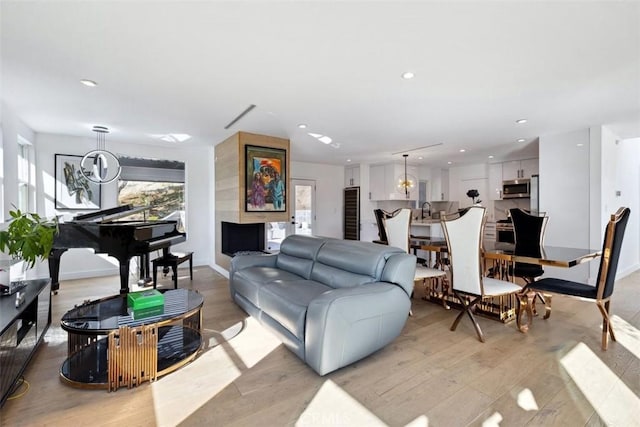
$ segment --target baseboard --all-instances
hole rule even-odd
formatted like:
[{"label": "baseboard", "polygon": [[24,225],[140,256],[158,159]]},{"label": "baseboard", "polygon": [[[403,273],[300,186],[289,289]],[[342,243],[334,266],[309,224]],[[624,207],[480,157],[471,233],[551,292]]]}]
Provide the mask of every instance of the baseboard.
[{"label": "baseboard", "polygon": [[622,279],[623,278],[639,270],[640,270],[640,264],[637,263],[623,270],[618,270],[616,276],[616,280]]},{"label": "baseboard", "polygon": [[218,265],[214,263],[209,266],[222,275],[226,278],[229,279],[229,272],[225,269]]}]

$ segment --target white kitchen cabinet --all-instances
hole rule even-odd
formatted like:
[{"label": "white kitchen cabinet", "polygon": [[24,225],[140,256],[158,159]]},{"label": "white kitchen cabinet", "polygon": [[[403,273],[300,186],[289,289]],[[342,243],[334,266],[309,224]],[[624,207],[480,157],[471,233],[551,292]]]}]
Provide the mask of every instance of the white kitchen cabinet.
[{"label": "white kitchen cabinet", "polygon": [[531,178],[531,176],[539,173],[539,161],[538,157],[533,159],[529,159],[521,160],[521,164],[522,176],[524,178]]},{"label": "white kitchen cabinet", "polygon": [[488,200],[502,200],[503,169],[503,163],[495,163],[493,164],[489,164],[488,175],[489,175],[488,190]]},{"label": "white kitchen cabinet", "polygon": [[345,187],[360,186],[360,169],[358,165],[350,166],[345,167]]},{"label": "white kitchen cabinet", "polygon": [[538,159],[537,158],[533,159],[526,159],[506,162],[502,163],[502,170],[503,180],[513,180],[525,178],[530,178],[534,174],[538,174]]},{"label": "white kitchen cabinet", "polygon": [[418,191],[417,168],[412,166],[407,166],[407,174],[409,178],[413,180],[414,187],[409,190],[409,198],[407,198],[403,190],[398,188],[399,181],[404,179],[404,164],[395,164],[376,165],[370,166],[370,182],[371,200],[417,200],[418,196]]},{"label": "white kitchen cabinet", "polygon": [[370,174],[369,178],[370,188],[370,200],[385,200],[385,170],[384,165],[370,165]]}]

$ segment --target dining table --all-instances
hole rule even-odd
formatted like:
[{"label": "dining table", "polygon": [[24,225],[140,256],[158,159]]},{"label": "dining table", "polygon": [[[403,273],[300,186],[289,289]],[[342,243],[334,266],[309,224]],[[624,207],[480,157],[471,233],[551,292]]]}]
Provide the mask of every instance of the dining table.
[{"label": "dining table", "polygon": [[[482,251],[485,274],[489,274],[506,280],[515,281],[515,277],[509,274],[509,266],[513,266],[516,262],[546,266],[570,268],[592,260],[601,255],[601,249],[579,248],[542,245],[539,252],[517,253],[515,244],[511,243],[484,241]],[[506,322],[516,319],[517,297],[513,295],[506,295],[488,299],[477,306],[478,313],[487,317]],[[448,247],[445,239],[430,239],[411,236],[411,247],[415,250],[422,250],[435,254],[434,268],[448,269],[448,263],[446,257],[448,253]],[[452,292],[440,292],[427,288],[424,299],[444,306],[461,306]]]}]

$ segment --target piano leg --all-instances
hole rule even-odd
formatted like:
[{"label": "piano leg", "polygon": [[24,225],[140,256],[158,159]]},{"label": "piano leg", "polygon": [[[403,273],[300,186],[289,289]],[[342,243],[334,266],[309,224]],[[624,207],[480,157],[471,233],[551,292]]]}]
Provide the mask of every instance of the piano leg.
[{"label": "piano leg", "polygon": [[48,260],[49,271],[51,280],[51,291],[55,294],[57,294],[59,287],[59,281],[60,259],[61,255],[68,249],[52,249],[49,255]]},{"label": "piano leg", "polygon": [[120,294],[125,294],[129,293],[129,286],[128,282],[130,269],[129,265],[130,261],[130,257],[125,260],[119,259],[120,269],[120,282],[121,286],[120,290]]}]

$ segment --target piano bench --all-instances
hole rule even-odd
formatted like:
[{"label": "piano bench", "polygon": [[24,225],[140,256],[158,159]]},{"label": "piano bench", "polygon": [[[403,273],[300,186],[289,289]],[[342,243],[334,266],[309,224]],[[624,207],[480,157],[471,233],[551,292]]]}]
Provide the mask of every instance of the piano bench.
[{"label": "piano bench", "polygon": [[177,289],[177,282],[178,278],[177,269],[180,264],[186,261],[189,261],[189,265],[190,279],[193,280],[192,256],[192,252],[185,252],[181,253],[169,253],[153,260],[152,259],[153,271],[153,287],[156,288],[157,284],[157,267],[171,267],[173,275],[174,288]]}]

